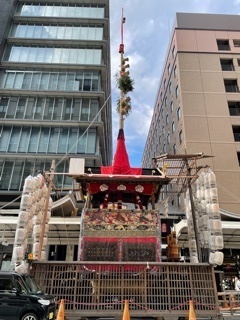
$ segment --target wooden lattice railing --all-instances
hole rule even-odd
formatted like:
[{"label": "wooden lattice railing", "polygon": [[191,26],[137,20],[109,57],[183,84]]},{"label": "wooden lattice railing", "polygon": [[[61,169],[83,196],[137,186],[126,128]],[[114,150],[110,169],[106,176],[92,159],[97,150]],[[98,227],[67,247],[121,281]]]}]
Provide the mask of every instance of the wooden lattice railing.
[{"label": "wooden lattice railing", "polygon": [[34,262],[32,269],[32,273],[46,292],[56,296],[57,302],[64,298],[66,313],[69,319],[74,316],[89,317],[107,317],[112,316],[119,317],[122,313],[124,301],[129,300],[130,306],[131,317],[149,317],[165,315],[171,315],[186,316],[189,309],[189,300],[194,300],[195,311],[198,316],[209,316],[213,319],[217,318],[219,314],[218,300],[215,282],[214,271],[212,267],[208,264],[150,263],[122,263],[73,262]]}]

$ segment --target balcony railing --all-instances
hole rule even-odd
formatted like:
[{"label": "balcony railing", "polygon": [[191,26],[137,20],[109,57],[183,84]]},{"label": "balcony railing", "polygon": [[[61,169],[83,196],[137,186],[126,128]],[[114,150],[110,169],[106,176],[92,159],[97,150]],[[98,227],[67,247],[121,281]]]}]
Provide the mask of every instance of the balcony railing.
[{"label": "balcony railing", "polygon": [[131,317],[143,317],[180,316],[187,316],[189,309],[189,300],[194,300],[195,311],[198,317],[207,316],[213,319],[217,318],[220,313],[218,304],[214,273],[212,266],[205,264],[154,263],[126,262],[105,263],[91,262],[35,262],[32,269],[32,273],[43,288],[46,293],[55,295],[58,302],[63,298],[65,301],[65,307],[67,319],[78,317],[107,317],[111,316],[120,317],[122,313],[125,300],[129,300]]}]

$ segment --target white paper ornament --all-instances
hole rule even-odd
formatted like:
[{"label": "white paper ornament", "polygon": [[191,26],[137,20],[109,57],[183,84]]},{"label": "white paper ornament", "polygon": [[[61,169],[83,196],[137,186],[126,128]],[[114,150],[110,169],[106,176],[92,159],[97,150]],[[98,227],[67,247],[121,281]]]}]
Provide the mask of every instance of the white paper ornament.
[{"label": "white paper ornament", "polygon": [[32,251],[33,255],[33,259],[36,260],[38,260],[39,244],[38,242],[34,242],[33,245]]},{"label": "white paper ornament", "polygon": [[17,225],[20,226],[24,226],[28,223],[29,217],[29,212],[27,211],[20,211],[18,215]]},{"label": "white paper ornament", "polygon": [[15,238],[15,244],[20,245],[21,245],[26,237],[26,230],[23,228],[18,228],[16,229]]},{"label": "white paper ornament", "polygon": [[21,246],[15,246],[13,250],[13,261],[16,263],[20,263],[24,258],[24,254],[25,252],[23,247]]},{"label": "white paper ornament", "polygon": [[33,177],[29,175],[25,180],[24,182],[23,189],[23,193],[28,193],[32,192],[33,186],[34,186],[33,181]]},{"label": "white paper ornament", "polygon": [[191,263],[195,263],[195,264],[199,262],[198,259],[198,257],[196,256],[192,256],[191,255],[190,260]]},{"label": "white paper ornament", "polygon": [[224,254],[222,252],[218,251],[216,252],[215,253],[215,263],[218,265],[222,265],[224,260]]}]

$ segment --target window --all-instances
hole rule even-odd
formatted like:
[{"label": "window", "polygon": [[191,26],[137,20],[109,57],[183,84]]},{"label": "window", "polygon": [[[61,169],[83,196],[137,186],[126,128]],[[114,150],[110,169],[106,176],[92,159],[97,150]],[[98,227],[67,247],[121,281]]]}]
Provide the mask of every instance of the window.
[{"label": "window", "polygon": [[234,71],[233,59],[220,59],[221,67],[222,71]]},{"label": "window", "polygon": [[175,97],[177,98],[179,94],[179,90],[178,86],[176,86],[175,91]]},{"label": "window", "polygon": [[217,39],[217,46],[219,51],[228,51],[230,50],[229,41],[230,40],[223,40]]},{"label": "window", "polygon": [[10,292],[13,289],[14,285],[12,281],[12,279],[5,278],[1,278],[0,281],[0,291],[6,291]]},{"label": "window", "polygon": [[[41,128],[40,138],[39,141],[38,152],[42,152],[46,153],[47,148],[49,139],[49,130],[51,129],[47,128]],[[63,141],[65,140],[63,139],[62,139]],[[65,151],[66,153],[66,150]]]},{"label": "window", "polygon": [[35,5],[31,4],[21,4],[18,6],[17,13],[22,16],[52,16],[61,17],[92,18],[104,18],[104,7],[101,5],[90,6],[86,5],[85,6],[69,5],[63,5],[61,6],[49,4],[40,4]]},{"label": "window", "polygon": [[237,152],[238,163],[240,167],[240,152]]},{"label": "window", "polygon": [[175,54],[175,46],[173,46],[172,51],[172,58],[174,58]]},{"label": "window", "polygon": [[167,97],[165,97],[165,107],[167,107]]},{"label": "window", "polygon": [[233,128],[234,141],[239,142],[240,140],[240,126],[233,126],[232,130]]},{"label": "window", "polygon": [[11,152],[17,152],[17,148],[19,143],[20,131],[20,127],[14,127],[12,130],[10,139],[8,147],[8,151]]},{"label": "window", "polygon": [[18,102],[18,104],[16,110],[15,118],[18,119],[23,119],[24,117],[24,112],[27,100],[26,98],[20,98]]},{"label": "window", "polygon": [[169,85],[169,93],[173,92],[172,91],[172,84],[170,80]]},{"label": "window", "polygon": [[175,124],[173,120],[171,127],[172,129],[172,133],[176,132],[175,131]]},{"label": "window", "polygon": [[167,142],[169,145],[170,141],[170,134],[168,132],[167,137]]},{"label": "window", "polygon": [[239,88],[238,86],[237,79],[224,79],[224,83],[226,92],[239,92]]},{"label": "window", "polygon": [[173,147],[173,154],[176,154],[176,144],[174,144]]},{"label": "window", "polygon": [[164,90],[166,87],[166,79],[164,79]]},{"label": "window", "polygon": [[177,65],[175,65],[174,70],[174,79],[177,75]]},{"label": "window", "polygon": [[22,89],[29,89],[30,87],[32,77],[32,73],[28,73],[30,72],[26,73],[25,72],[22,85]]},{"label": "window", "polygon": [[163,118],[164,112],[162,106],[160,110],[161,118]]},{"label": "window", "polygon": [[171,71],[170,62],[168,65],[168,75],[170,75],[170,69]]},{"label": "window", "polygon": [[170,123],[169,122],[169,117],[167,113],[166,118],[166,124]]},{"label": "window", "polygon": [[9,100],[9,98],[5,98],[3,96],[0,100],[0,118],[4,118],[6,113],[7,108]]},{"label": "window", "polygon": [[3,88],[9,88],[33,90],[51,90],[83,91],[98,91],[100,82],[100,74],[97,72],[82,71],[77,73],[73,72],[64,73],[42,72],[44,73],[36,72],[9,72],[8,69],[5,73],[5,81],[3,84]]},{"label": "window", "polygon": [[240,102],[234,101],[236,102],[232,101],[228,101],[229,114],[232,116],[240,116]]},{"label": "window", "polygon": [[180,105],[177,110],[177,117],[179,121],[181,117],[181,110]]},{"label": "window", "polygon": [[6,75],[6,78],[4,87],[7,88],[13,88],[14,81],[15,75],[16,74],[12,72],[8,72]]},{"label": "window", "polygon": [[234,47],[240,47],[240,40],[238,39],[234,39],[233,42]]},{"label": "window", "polygon": [[181,204],[181,195],[179,193],[177,196],[177,203],[179,207]]},{"label": "window", "polygon": [[173,112],[173,101],[171,101],[170,104],[170,111]]},{"label": "window", "polygon": [[93,48],[89,49],[81,48],[71,48],[69,49],[65,48],[47,47],[45,48],[37,47],[10,46],[6,50],[6,55],[5,53],[4,61],[24,62],[28,63],[29,62],[52,63],[77,64],[101,64],[101,56],[102,54],[101,49]]},{"label": "window", "polygon": [[179,142],[181,145],[182,141],[182,129],[179,133]]},{"label": "window", "polygon": [[32,128],[29,141],[28,151],[31,152],[37,152],[37,149],[39,137],[39,132],[40,132],[39,128]]},{"label": "window", "polygon": [[166,153],[166,144],[164,142],[163,149],[163,153]]}]

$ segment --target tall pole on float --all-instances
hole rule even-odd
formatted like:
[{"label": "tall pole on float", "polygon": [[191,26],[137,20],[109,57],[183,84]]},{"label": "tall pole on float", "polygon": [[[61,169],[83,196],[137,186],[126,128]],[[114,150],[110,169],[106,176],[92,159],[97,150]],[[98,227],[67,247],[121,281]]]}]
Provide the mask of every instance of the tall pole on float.
[{"label": "tall pole on float", "polygon": [[[120,59],[120,66],[122,67],[124,59],[123,55],[124,53],[124,47],[123,30],[123,24],[125,23],[125,19],[123,15],[123,9],[122,7],[122,11],[121,28],[121,43],[119,47]],[[120,90],[120,94],[119,109],[119,129],[123,129],[124,125],[124,121],[123,114],[122,106],[124,95],[124,94],[122,90]],[[120,72],[120,78],[121,76],[122,69]]]},{"label": "tall pole on float", "polygon": [[120,73],[118,77],[117,76],[118,83],[118,87],[120,91],[119,106],[118,105],[119,121],[119,130],[123,130],[124,124],[124,116],[128,116],[130,109],[131,111],[131,100],[129,96],[127,96],[127,93],[133,90],[133,81],[130,76],[128,71],[127,70],[130,66],[128,63],[126,64],[127,61],[129,61],[129,58],[124,58],[124,53],[123,24],[124,24],[126,20],[124,16],[123,15],[123,10],[122,8],[121,30],[121,42],[119,47],[120,59]]}]

